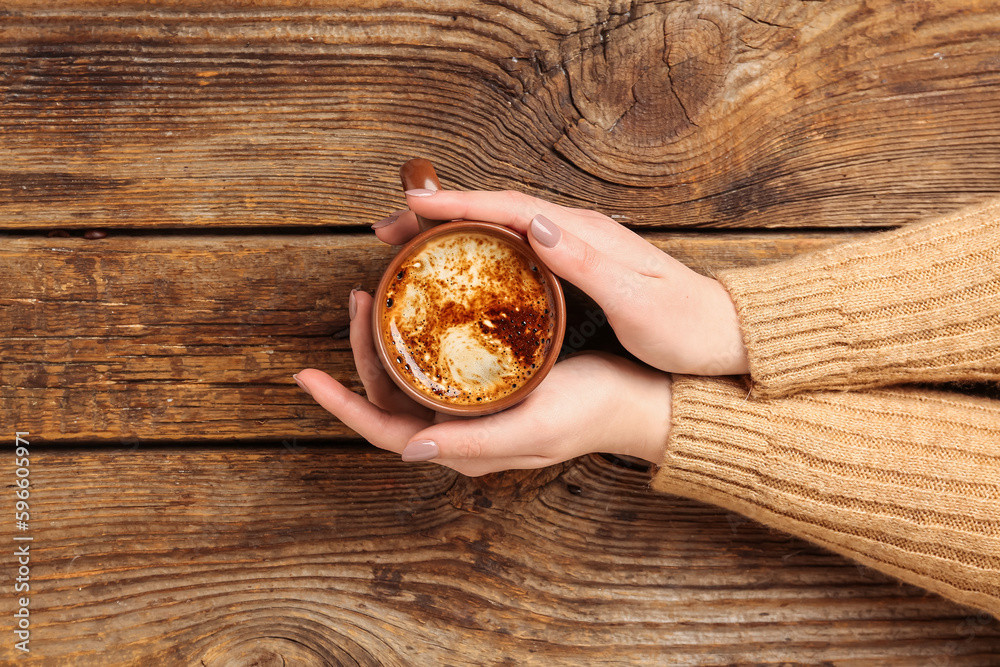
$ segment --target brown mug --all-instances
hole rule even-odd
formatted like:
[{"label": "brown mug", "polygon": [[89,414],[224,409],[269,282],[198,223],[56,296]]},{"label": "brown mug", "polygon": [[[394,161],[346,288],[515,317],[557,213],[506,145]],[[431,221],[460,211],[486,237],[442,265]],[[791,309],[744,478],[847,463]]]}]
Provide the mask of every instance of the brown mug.
[{"label": "brown mug", "polygon": [[[495,223],[462,220],[449,222],[428,220],[417,216],[421,232],[401,248],[383,275],[374,296],[373,327],[376,351],[386,372],[405,394],[418,403],[441,413],[462,416],[490,414],[511,407],[526,398],[546,376],[558,357],[566,326],[565,299],[558,278],[541,262],[523,235]],[[415,158],[402,166],[400,173],[404,189],[442,189],[430,161]]]}]

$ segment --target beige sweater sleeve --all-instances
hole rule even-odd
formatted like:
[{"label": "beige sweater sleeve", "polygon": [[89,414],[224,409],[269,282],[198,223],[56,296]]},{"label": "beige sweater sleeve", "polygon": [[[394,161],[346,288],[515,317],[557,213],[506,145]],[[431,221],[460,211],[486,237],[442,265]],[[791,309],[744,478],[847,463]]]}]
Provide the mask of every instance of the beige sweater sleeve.
[{"label": "beige sweater sleeve", "polygon": [[821,388],[852,389],[902,383],[1000,379],[1000,201],[987,205],[772,265],[724,272],[719,277],[736,304],[747,347],[755,396],[776,396]]},{"label": "beige sweater sleeve", "polygon": [[1000,402],[891,384],[1000,379],[1000,203],[996,203],[769,266],[727,272],[719,276],[736,303],[748,351],[752,381],[675,377],[671,433],[664,461],[653,482],[655,488],[727,508],[822,545],[896,577],[1000,617]]},{"label": "beige sweater sleeve", "polygon": [[946,393],[897,388],[862,391],[802,393],[782,399],[749,399],[747,385],[734,380],[675,377],[672,426],[666,457],[652,485],[657,489],[723,507],[824,546],[898,578],[1000,617],[1000,402]]}]

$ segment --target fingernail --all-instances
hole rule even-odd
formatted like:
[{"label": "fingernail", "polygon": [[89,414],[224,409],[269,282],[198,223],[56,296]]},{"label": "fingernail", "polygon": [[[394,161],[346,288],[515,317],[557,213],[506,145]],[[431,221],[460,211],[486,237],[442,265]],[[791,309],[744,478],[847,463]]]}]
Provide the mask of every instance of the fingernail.
[{"label": "fingernail", "polygon": [[438,457],[440,453],[439,447],[433,440],[418,440],[408,443],[400,455],[404,462],[420,462],[429,461]]},{"label": "fingernail", "polygon": [[404,192],[405,196],[424,197],[429,197],[435,194],[438,190],[422,189],[412,189]]},{"label": "fingernail", "polygon": [[549,248],[554,247],[559,241],[561,237],[561,231],[553,222],[543,215],[539,214],[534,217],[530,224],[530,234],[543,246]]},{"label": "fingernail", "polygon": [[371,229],[375,230],[380,229],[387,227],[396,222],[402,213],[403,212],[395,212],[389,216],[371,225]]},{"label": "fingernail", "polygon": [[352,290],[349,297],[349,317],[352,322],[356,315],[357,311],[357,303],[355,295],[356,290]]},{"label": "fingernail", "polygon": [[297,385],[304,391],[311,396],[311,392],[307,386],[298,378],[297,374],[293,374],[293,378]]}]

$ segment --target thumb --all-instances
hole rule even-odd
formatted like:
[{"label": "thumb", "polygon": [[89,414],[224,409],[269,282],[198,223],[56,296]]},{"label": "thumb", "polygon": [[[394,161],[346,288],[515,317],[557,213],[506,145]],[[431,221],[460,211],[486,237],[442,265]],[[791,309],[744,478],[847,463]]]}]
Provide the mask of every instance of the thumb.
[{"label": "thumb", "polygon": [[570,458],[578,453],[571,448],[582,440],[574,437],[567,442],[554,436],[553,425],[563,415],[541,417],[544,404],[531,407],[532,396],[524,402],[503,412],[474,419],[455,419],[435,424],[413,434],[401,454],[404,462],[433,461],[445,465],[467,476],[476,476],[508,469],[534,469]]},{"label": "thumb", "polygon": [[631,305],[640,294],[649,278],[626,267],[571,233],[559,227],[548,218],[540,214],[534,217],[529,226],[529,241],[541,260],[554,272],[585,292],[610,316],[627,304]]}]

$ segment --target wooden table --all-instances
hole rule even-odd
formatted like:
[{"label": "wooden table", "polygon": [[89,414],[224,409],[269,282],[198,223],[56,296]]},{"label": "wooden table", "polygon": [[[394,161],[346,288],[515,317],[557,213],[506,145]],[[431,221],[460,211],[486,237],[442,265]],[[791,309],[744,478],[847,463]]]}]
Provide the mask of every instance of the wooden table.
[{"label": "wooden table", "polygon": [[[377,243],[367,226],[403,205],[395,170],[408,157],[430,157],[447,188],[523,190],[556,202],[603,210],[701,272],[775,260],[1000,195],[1000,4],[994,1],[660,2],[607,0],[198,2],[7,0],[0,12],[0,402],[8,453],[0,535],[2,572],[0,663],[28,665],[779,665],[999,665],[1000,623],[724,511],[648,490],[649,473],[617,458],[593,456],[541,471],[467,479],[432,464],[408,465],[363,443],[295,386],[290,374],[309,366],[325,369],[360,391],[346,337],[348,291],[371,288],[394,250]],[[593,310],[577,298],[570,335],[589,345],[605,336]],[[26,478],[30,519],[19,526],[11,512]],[[17,432],[27,443],[28,468],[14,459]],[[29,654],[18,649],[17,625],[27,626]]]}]

